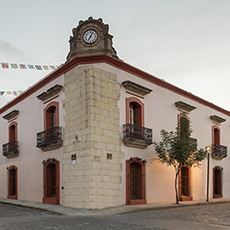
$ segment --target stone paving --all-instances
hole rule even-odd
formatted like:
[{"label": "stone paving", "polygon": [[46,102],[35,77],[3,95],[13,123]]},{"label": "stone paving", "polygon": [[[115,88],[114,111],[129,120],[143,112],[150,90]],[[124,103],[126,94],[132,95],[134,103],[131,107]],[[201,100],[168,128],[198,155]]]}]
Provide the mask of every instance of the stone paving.
[{"label": "stone paving", "polygon": [[211,230],[219,230],[230,229],[230,203],[223,203],[221,204],[216,204],[192,206],[173,207],[161,209],[145,210],[123,214],[103,215],[85,216],[76,216],[60,215],[45,211],[21,207],[5,204],[0,204],[0,230],[36,230],[40,229],[57,230],[74,230],[78,229],[83,230],[116,230],[120,229],[131,230],[131,229],[138,230],[152,229],[153,230],[166,230],[177,229],[185,230],[189,229],[196,230],[204,229]]}]

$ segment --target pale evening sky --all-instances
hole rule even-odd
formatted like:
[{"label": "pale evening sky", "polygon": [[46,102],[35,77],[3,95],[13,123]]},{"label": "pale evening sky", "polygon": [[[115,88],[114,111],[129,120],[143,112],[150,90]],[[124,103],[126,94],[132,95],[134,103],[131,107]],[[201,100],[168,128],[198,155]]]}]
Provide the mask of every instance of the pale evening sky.
[{"label": "pale evening sky", "polygon": [[[230,111],[230,25],[230,0],[224,0],[115,0],[89,0],[85,1],[75,0],[41,0],[37,1],[29,0],[9,0],[5,1],[0,0],[0,17],[1,21],[0,38],[0,62],[24,64],[50,64],[58,65],[64,62],[69,50],[69,45],[68,41],[73,27],[78,25],[79,20],[84,20],[91,16],[95,18],[102,18],[105,23],[109,24],[110,28],[109,32],[114,36],[113,43],[119,57],[126,62],[169,82]],[[46,75],[49,71],[10,69],[6,70],[0,67],[0,91],[15,90],[24,90]],[[3,95],[0,99],[0,106],[4,105],[7,101],[12,100],[13,96]]]}]

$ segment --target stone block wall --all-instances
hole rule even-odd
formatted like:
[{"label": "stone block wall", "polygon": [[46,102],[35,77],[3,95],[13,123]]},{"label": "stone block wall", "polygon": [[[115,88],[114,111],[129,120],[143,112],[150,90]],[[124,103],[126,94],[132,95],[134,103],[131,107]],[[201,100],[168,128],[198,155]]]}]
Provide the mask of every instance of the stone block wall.
[{"label": "stone block wall", "polygon": [[[64,107],[65,113],[64,117],[65,121],[64,141],[63,172],[63,180],[64,184],[63,197],[63,205],[81,208],[88,208],[92,209],[109,207],[119,205],[119,199],[121,195],[121,174],[122,170],[121,165],[123,157],[121,150],[121,143],[119,121],[119,110],[118,103],[120,91],[120,87],[117,81],[116,75],[94,67],[89,65],[75,67],[64,75],[64,86],[65,100]],[[76,164],[72,164],[71,159],[71,154],[76,154],[77,157]]]}]

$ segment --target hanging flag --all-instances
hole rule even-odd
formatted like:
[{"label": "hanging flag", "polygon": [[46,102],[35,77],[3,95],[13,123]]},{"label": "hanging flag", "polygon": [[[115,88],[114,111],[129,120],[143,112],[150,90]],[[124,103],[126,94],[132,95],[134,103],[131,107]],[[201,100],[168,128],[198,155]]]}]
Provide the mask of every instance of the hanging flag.
[{"label": "hanging flag", "polygon": [[15,90],[12,91],[10,90],[6,91],[0,91],[0,96],[3,96],[3,93],[5,95],[6,94],[8,96],[16,96],[22,93],[24,91],[20,90],[17,90],[19,91]]},{"label": "hanging flag", "polygon": [[14,63],[12,63],[10,64],[11,68],[15,68],[14,69],[18,68],[18,65]]},{"label": "hanging flag", "polygon": [[50,69],[55,69],[55,66],[51,65],[50,66],[49,65]]},{"label": "hanging flag", "polygon": [[24,64],[19,64],[19,67],[22,69],[27,69],[26,65]]},{"label": "hanging flag", "polygon": [[34,69],[35,68],[34,65],[28,64],[30,65],[27,65],[29,69]]},{"label": "hanging flag", "polygon": [[49,65],[34,65],[30,64],[26,65],[27,64],[22,64],[10,63],[2,62],[0,63],[2,68],[5,69],[11,69],[9,68],[16,69],[29,69],[44,70],[51,70],[49,69],[53,70],[59,66]]},{"label": "hanging flag", "polygon": [[2,68],[4,68],[8,69],[9,67],[8,63],[1,63]]},{"label": "hanging flag", "polygon": [[48,70],[49,70],[49,67],[47,65],[43,65],[43,69]]},{"label": "hanging flag", "polygon": [[42,67],[39,65],[35,65],[35,68],[38,70],[42,70]]}]

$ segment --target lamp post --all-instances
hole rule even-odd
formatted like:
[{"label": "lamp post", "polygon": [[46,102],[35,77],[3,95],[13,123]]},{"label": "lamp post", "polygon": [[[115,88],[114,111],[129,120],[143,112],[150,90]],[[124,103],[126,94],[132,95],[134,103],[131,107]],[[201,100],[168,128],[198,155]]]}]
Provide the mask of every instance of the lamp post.
[{"label": "lamp post", "polygon": [[209,202],[209,175],[210,161],[210,155],[212,152],[212,147],[210,146],[208,146],[204,149],[206,149],[207,155],[207,191],[206,202]]}]

